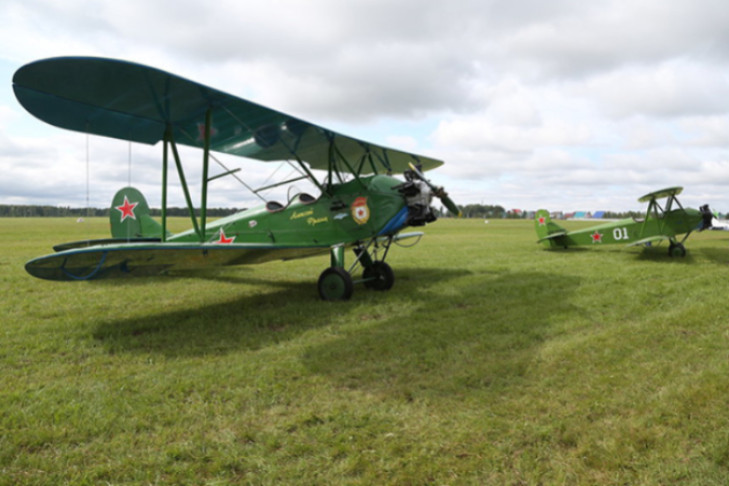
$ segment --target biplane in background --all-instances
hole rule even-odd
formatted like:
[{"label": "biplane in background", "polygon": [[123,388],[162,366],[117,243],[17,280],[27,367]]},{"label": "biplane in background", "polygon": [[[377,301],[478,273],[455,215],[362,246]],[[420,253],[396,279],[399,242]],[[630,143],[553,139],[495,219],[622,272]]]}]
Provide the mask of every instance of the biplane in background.
[{"label": "biplane in background", "polygon": [[[33,62],[20,68],[13,77],[15,95],[26,110],[43,121],[62,128],[152,145],[162,141],[162,165],[161,224],[150,217],[148,205],[141,193],[132,187],[120,190],[113,199],[111,213],[112,238],[59,245],[55,253],[29,261],[25,269],[36,278],[69,281],[159,274],[167,271],[221,265],[250,264],[330,254],[330,263],[318,280],[319,295],[325,300],[346,300],[353,294],[353,272],[362,267],[361,283],[376,290],[389,290],[395,281],[392,269],[385,261],[392,244],[403,238],[422,236],[420,232],[400,233],[405,228],[422,226],[437,219],[430,202],[436,195],[454,215],[460,211],[443,189],[430,183],[422,172],[442,165],[442,161],[358,140],[151,67],[113,59],[64,57]],[[294,193],[284,202],[267,201],[262,205],[212,222],[206,219],[209,183],[234,171],[211,175],[209,169],[213,151],[262,161],[288,163],[299,171],[299,177],[276,184],[282,186],[308,178],[320,194]],[[171,158],[176,168],[192,224],[191,230],[173,235],[167,231],[168,166]],[[202,149],[200,205],[195,209],[177,147],[178,143]],[[354,249],[354,262],[345,267],[345,247]]]},{"label": "biplane in background", "polygon": [[[668,252],[670,256],[686,256],[684,242],[695,229],[701,231],[711,227],[713,216],[708,205],[701,206],[699,210],[682,207],[676,196],[682,192],[682,187],[672,187],[645,195],[637,201],[647,202],[648,206],[644,218],[639,219],[629,218],[574,231],[567,231],[552,221],[548,210],[540,209],[535,215],[535,225],[539,243],[549,248],[564,248],[581,245],[593,246],[605,244],[624,243],[628,246],[647,245],[664,241],[669,241]],[[656,200],[665,197],[666,201],[663,208]],[[685,235],[679,242],[678,235]]]}]

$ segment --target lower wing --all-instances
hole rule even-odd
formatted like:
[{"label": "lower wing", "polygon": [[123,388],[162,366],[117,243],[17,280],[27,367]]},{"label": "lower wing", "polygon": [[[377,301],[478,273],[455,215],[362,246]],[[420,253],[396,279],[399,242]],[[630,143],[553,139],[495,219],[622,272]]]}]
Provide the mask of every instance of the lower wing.
[{"label": "lower wing", "polygon": [[[156,275],[172,269],[192,269],[216,266],[241,265],[263,263],[268,261],[298,259],[328,253],[331,247],[327,245],[314,246],[310,245],[286,246],[271,244],[263,244],[171,243],[140,241],[123,243],[113,239],[75,242],[57,246],[58,252],[31,260],[25,264],[26,271],[35,277],[48,280],[67,281],[136,276],[145,276]],[[423,233],[417,232],[399,234],[391,237],[375,237],[378,242],[387,240],[396,241],[422,237]],[[114,242],[117,244],[104,244],[99,242]]]},{"label": "lower wing", "polygon": [[217,266],[252,264],[275,260],[283,260],[307,257],[328,252],[330,247],[294,247],[234,244],[228,245],[213,244],[139,243],[116,245],[101,245],[67,250],[34,259],[25,264],[25,268],[28,273],[41,279],[66,281],[135,276],[145,276],[156,275],[171,269],[190,269]]},{"label": "lower wing", "polygon": [[651,243],[664,241],[666,240],[670,240],[670,237],[666,235],[655,235],[635,241],[625,245],[629,247],[632,246],[636,246],[643,245]]}]

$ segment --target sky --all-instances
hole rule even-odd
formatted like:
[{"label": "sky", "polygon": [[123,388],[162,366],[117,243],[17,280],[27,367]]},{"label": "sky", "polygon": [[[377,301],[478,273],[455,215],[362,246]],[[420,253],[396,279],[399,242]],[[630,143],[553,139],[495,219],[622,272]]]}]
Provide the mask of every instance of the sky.
[{"label": "sky", "polygon": [[[426,174],[436,184],[443,185],[457,204],[498,204],[508,209],[595,210],[641,210],[640,196],[665,187],[683,186],[682,204],[693,207],[709,203],[714,211],[729,212],[729,4],[724,0],[549,0],[289,0],[200,2],[187,0],[4,0],[0,5],[0,185],[0,204],[43,204],[78,207],[108,207],[115,191],[131,182],[146,194],[152,207],[160,204],[162,148],[66,131],[38,121],[18,104],[12,90],[12,74],[25,63],[56,56],[102,56],[147,64],[360,139],[441,159],[446,164]],[[232,157],[215,156],[228,167],[240,167],[239,176],[255,188],[287,175],[290,168]],[[209,205],[219,207],[249,207],[256,199],[230,176],[211,183]],[[200,177],[201,153],[182,151],[188,178],[194,187]],[[183,205],[182,192],[172,189],[171,205]]]}]

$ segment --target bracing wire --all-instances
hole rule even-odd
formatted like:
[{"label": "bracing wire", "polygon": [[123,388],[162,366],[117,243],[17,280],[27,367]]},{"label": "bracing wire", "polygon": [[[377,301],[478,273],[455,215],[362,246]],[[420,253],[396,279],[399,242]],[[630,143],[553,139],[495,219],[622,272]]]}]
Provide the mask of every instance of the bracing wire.
[{"label": "bracing wire", "polygon": [[131,187],[132,183],[131,184],[132,178],[132,143],[130,139],[129,143],[128,154],[128,186]]},{"label": "bracing wire", "polygon": [[86,208],[87,218],[91,216],[90,197],[90,136],[87,132],[86,137]]}]

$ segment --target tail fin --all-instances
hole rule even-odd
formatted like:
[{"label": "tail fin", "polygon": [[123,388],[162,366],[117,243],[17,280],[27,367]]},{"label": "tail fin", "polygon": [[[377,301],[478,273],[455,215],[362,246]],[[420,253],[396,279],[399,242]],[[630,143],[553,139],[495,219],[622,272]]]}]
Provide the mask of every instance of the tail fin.
[{"label": "tail fin", "polygon": [[564,244],[561,237],[566,234],[566,230],[555,223],[551,221],[550,213],[542,208],[535,213],[535,226],[538,239],[538,243],[543,243],[545,247],[550,248],[564,246]]},{"label": "tail fin", "polygon": [[115,238],[124,238],[128,239],[139,238],[161,238],[162,234],[162,226],[150,216],[150,210],[147,201],[140,191],[132,187],[125,187],[118,191],[113,198],[110,213],[111,235]]}]

